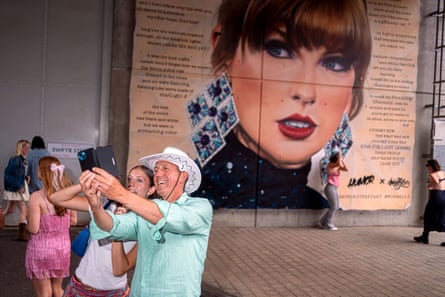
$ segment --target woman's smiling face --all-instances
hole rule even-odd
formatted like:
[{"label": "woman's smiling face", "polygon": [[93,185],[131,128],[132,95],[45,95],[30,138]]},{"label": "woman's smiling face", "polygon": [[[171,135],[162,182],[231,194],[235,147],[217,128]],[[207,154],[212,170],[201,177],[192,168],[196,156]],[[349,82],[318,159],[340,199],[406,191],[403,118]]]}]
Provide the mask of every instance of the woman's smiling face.
[{"label": "woman's smiling face", "polygon": [[228,69],[232,84],[235,102],[240,121],[235,134],[242,143],[279,168],[297,168],[302,166],[327,143],[336,130],[344,112],[348,112],[352,99],[352,87],[354,83],[355,73],[352,62],[346,59],[341,52],[331,52],[324,47],[311,49],[300,48],[296,52],[285,39],[285,31],[281,28],[266,36],[263,50],[254,52],[245,47],[244,54],[240,44],[235,56]]},{"label": "woman's smiling face", "polygon": [[149,193],[149,191],[152,186],[150,180],[150,179],[142,169],[138,168],[133,168],[128,174],[126,182],[126,186],[129,191],[138,195],[142,197],[146,197]]}]

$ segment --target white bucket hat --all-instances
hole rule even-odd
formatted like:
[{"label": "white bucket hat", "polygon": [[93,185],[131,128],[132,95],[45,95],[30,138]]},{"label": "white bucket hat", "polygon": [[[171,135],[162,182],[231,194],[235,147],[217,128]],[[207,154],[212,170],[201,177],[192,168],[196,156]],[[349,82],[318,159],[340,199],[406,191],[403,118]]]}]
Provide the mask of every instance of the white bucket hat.
[{"label": "white bucket hat", "polygon": [[155,166],[156,162],[161,160],[169,162],[177,165],[180,171],[184,171],[188,173],[188,179],[185,185],[184,191],[187,193],[191,193],[195,191],[199,188],[201,181],[201,174],[200,170],[198,166],[186,153],[181,150],[177,148],[171,147],[166,147],[162,153],[155,154],[142,157],[139,161],[153,171]]}]

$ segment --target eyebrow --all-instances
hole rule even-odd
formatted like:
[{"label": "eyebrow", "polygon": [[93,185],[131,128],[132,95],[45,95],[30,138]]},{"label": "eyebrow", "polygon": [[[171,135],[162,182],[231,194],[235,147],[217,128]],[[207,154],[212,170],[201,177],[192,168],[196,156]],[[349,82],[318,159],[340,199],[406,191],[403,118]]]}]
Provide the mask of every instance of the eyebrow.
[{"label": "eyebrow", "polygon": [[140,177],[144,178],[146,176],[144,175],[128,175],[127,178],[133,177],[136,178],[142,178]]}]

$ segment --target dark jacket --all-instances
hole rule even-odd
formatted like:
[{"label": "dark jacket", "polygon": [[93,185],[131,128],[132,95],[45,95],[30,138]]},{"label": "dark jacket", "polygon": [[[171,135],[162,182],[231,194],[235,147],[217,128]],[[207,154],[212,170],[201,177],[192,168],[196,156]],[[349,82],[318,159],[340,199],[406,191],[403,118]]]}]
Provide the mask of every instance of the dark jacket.
[{"label": "dark jacket", "polygon": [[4,187],[6,191],[16,192],[25,187],[25,178],[26,174],[25,159],[21,156],[14,156],[9,159],[8,164],[4,172]]}]

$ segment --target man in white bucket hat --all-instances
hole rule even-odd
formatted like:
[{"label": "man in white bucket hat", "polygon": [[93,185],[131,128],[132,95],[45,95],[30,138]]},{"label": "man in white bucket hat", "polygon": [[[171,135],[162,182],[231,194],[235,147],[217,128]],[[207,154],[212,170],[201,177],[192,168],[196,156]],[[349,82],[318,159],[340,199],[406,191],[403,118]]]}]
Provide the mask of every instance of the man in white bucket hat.
[{"label": "man in white bucket hat", "polygon": [[[213,213],[210,202],[204,198],[191,197],[190,194],[200,187],[201,174],[197,164],[178,148],[168,147],[161,153],[143,157],[140,161],[153,171],[155,189],[160,198],[151,200],[144,199],[126,190],[114,176],[99,168],[95,168],[91,171],[84,171],[80,178],[80,182],[90,204],[92,220],[90,224],[90,230],[93,240],[108,237],[121,240],[137,240],[139,245],[135,271],[132,281],[130,296],[167,296],[198,297],[201,293],[201,283]],[[117,216],[104,210],[100,202],[101,193],[122,204],[133,212]]]}]

